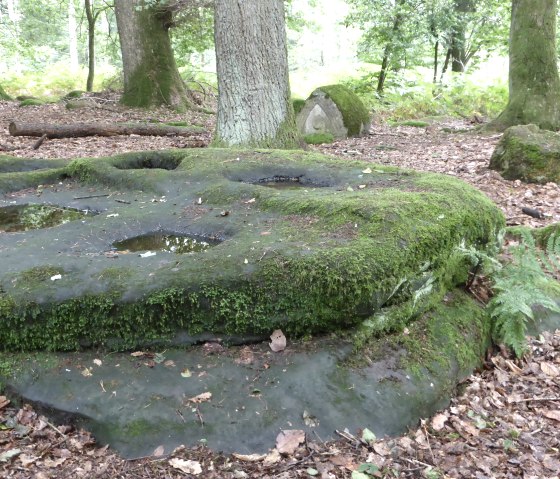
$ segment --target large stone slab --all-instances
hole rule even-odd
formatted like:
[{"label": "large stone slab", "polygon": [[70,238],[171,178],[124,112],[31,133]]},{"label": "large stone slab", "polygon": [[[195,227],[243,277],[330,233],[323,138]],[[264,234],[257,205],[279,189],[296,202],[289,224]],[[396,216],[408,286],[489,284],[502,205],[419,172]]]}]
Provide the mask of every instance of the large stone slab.
[{"label": "large stone slab", "polygon": [[535,125],[521,125],[508,128],[496,148],[491,158],[490,168],[499,171],[506,179],[518,179],[528,182],[535,183],[560,182],[560,135],[556,132],[540,129]]},{"label": "large stone slab", "polygon": [[[119,349],[174,340],[196,341],[199,334],[267,336],[278,327],[291,337],[321,333],[354,326],[368,318],[369,329],[388,330],[401,327],[454,285],[465,281],[469,266],[456,251],[460,244],[483,249],[493,244],[505,221],[500,211],[481,193],[454,178],[354,162],[345,162],[314,153],[275,151],[203,149],[137,153],[49,165],[8,158],[1,160],[0,192],[4,193],[0,206],[39,204],[88,211],[86,216],[57,226],[1,234],[0,305],[0,346],[6,350],[38,349],[67,350],[96,345]],[[149,257],[114,250],[113,244],[148,233],[170,233],[218,242],[206,251],[183,255],[160,251]]]},{"label": "large stone slab", "polygon": [[287,350],[274,354],[266,344],[224,349],[215,343],[183,349],[159,349],[145,356],[118,353],[90,352],[26,356],[23,360],[13,357],[16,364],[13,376],[5,379],[10,396],[31,403],[55,420],[73,423],[92,431],[100,444],[108,444],[128,458],[150,455],[161,445],[167,454],[180,444],[195,446],[202,441],[214,450],[247,454],[266,451],[274,446],[276,437],[283,429],[302,429],[311,437],[319,437],[323,440],[336,439],[334,431],[347,429],[353,433],[366,427],[379,436],[399,434],[447,404],[457,383],[470,373],[484,355],[490,338],[490,319],[479,305],[463,293],[455,291],[447,295],[444,302],[410,326],[408,336],[397,334],[371,341],[360,351],[354,351],[351,340],[331,337],[313,341],[289,342]]}]

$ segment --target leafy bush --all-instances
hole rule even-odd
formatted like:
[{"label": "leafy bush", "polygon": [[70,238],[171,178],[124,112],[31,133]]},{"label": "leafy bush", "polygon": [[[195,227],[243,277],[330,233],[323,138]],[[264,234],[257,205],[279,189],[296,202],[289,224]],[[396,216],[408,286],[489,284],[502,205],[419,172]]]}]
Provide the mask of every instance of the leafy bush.
[{"label": "leafy bush", "polygon": [[508,90],[506,84],[499,84],[486,87],[482,87],[464,78],[458,79],[449,85],[438,85],[422,80],[420,76],[408,80],[401,77],[393,77],[393,81],[387,84],[383,96],[379,96],[375,89],[376,83],[374,75],[369,74],[358,80],[349,80],[344,83],[352,89],[361,97],[364,102],[374,110],[376,116],[399,122],[407,120],[438,116],[471,117],[475,114],[491,118],[496,116],[504,109],[508,99]]}]

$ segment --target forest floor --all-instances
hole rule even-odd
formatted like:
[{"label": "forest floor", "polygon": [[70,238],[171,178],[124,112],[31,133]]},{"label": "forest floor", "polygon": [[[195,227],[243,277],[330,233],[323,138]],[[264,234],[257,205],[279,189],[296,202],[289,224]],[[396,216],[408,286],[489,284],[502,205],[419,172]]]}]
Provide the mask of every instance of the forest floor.
[{"label": "forest floor", "polygon": [[[168,456],[156,449],[153,456],[126,461],[109,448],[97,446],[89,433],[64,425],[54,425],[27,406],[17,407],[0,395],[0,476],[8,478],[166,478],[195,477],[228,479],[317,477],[322,479],[390,477],[457,478],[489,478],[559,479],[560,472],[560,330],[531,340],[528,352],[520,362],[499,354],[489,357],[485,368],[465,381],[464,393],[451,400],[451,406],[401,437],[372,439],[358,431],[338,431],[338,441],[324,442],[320,437],[303,435],[301,431],[286,431],[280,434],[275,448],[265,455],[225,455],[202,446],[192,449],[179,448]],[[374,124],[368,137],[340,141],[314,148],[336,156],[453,175],[470,183],[485,193],[503,210],[510,225],[522,224],[537,227],[560,221],[560,188],[557,184],[532,185],[506,180],[488,168],[489,159],[500,135],[479,135],[466,121],[444,120],[424,128]],[[64,158],[105,156],[130,151],[191,147],[209,143],[214,126],[214,117],[202,114],[190,114],[188,121],[206,128],[207,132],[194,138],[126,136],[106,138],[94,137],[45,141],[38,150],[31,149],[37,138],[10,137],[7,128],[10,121],[67,124],[79,122],[184,121],[186,116],[163,109],[154,111],[130,110],[119,107],[111,96],[98,99],[99,107],[68,111],[60,104],[20,108],[13,102],[0,102],[0,153],[20,157]],[[545,217],[539,220],[521,212],[523,206],[541,211]]]}]

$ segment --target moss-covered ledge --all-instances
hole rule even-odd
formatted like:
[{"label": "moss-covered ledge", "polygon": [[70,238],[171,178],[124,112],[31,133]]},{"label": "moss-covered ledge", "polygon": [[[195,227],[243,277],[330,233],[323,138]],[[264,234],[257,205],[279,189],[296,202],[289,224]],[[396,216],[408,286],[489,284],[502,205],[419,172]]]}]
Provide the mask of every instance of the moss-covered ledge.
[{"label": "moss-covered ledge", "polygon": [[[20,172],[27,187],[42,184],[40,197],[33,189],[14,196],[18,204],[43,203],[99,213],[55,227],[2,235],[3,268],[0,272],[0,343],[5,350],[45,349],[66,350],[101,344],[118,349],[134,347],[157,340],[170,340],[178,334],[195,335],[199,333],[265,335],[278,328],[291,335],[307,335],[352,327],[385,308],[407,303],[409,317],[417,316],[433,294],[444,292],[465,280],[469,266],[456,252],[461,243],[483,249],[493,245],[505,221],[500,211],[481,193],[454,178],[356,162],[341,161],[315,153],[296,151],[202,149],[136,153],[107,158],[80,159],[52,171],[66,178],[51,187],[35,176],[38,171]],[[218,244],[202,253],[183,255],[161,252],[143,259],[138,253],[112,250],[113,243],[151,232],[165,232],[215,240]],[[389,330],[403,324],[399,316],[383,327]],[[0,173],[0,186],[7,192],[3,176],[15,173]]]},{"label": "moss-covered ledge", "polygon": [[556,132],[539,129],[537,125],[519,125],[507,129],[491,157],[490,168],[498,171],[507,179],[518,179],[532,183],[560,182],[560,135]]}]

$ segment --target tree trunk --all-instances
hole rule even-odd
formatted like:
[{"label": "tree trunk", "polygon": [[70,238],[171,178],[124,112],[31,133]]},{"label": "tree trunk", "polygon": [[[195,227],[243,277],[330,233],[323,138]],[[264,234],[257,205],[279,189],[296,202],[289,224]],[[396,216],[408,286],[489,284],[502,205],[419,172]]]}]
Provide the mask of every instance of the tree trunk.
[{"label": "tree trunk", "polygon": [[452,72],[461,73],[465,71],[466,58],[465,49],[465,36],[464,25],[456,25],[452,33],[451,48],[450,47],[451,55],[451,68]]},{"label": "tree trunk", "polygon": [[121,135],[129,135],[133,134],[145,136],[190,136],[201,134],[200,128],[178,127],[166,125],[150,124],[114,124],[92,123],[76,123],[68,125],[58,125],[39,123],[31,123],[11,122],[9,125],[9,133],[13,136],[23,136],[40,137],[44,135],[51,139],[56,138],[71,138],[93,136],[102,136],[107,137]]},{"label": "tree trunk", "polygon": [[78,49],[77,28],[75,7],[74,0],[68,0],[68,32],[69,50],[70,64],[71,68],[75,71],[79,68]]},{"label": "tree trunk", "polygon": [[215,5],[215,44],[217,60],[218,88],[218,108],[215,144],[225,146],[240,145],[270,148],[294,148],[299,146],[294,113],[290,95],[283,0],[262,0],[256,1],[234,0],[216,0]]},{"label": "tree trunk", "polygon": [[381,95],[384,89],[385,80],[387,75],[389,58],[390,52],[390,45],[386,45],[384,52],[384,55],[382,61],[381,68],[378,79],[377,87],[376,92]]},{"label": "tree trunk", "polygon": [[557,0],[513,0],[510,35],[509,66],[509,101],[505,111],[489,126],[499,129],[504,129],[510,126],[533,123],[544,129],[555,130],[560,129],[560,81],[557,64],[556,45],[556,24]]},{"label": "tree trunk", "polygon": [[95,27],[96,17],[93,11],[92,0],[85,0],[84,5],[88,27],[88,75],[86,85],[86,92],[92,92],[95,73]]},{"label": "tree trunk", "polygon": [[172,23],[172,14],[170,10],[161,6],[149,7],[141,0],[115,0],[115,10],[120,40],[124,74],[124,92],[121,102],[129,106],[142,107],[148,107],[165,104],[181,110],[190,105],[189,97],[184,84],[179,74],[174,58],[169,35],[169,29]]}]

